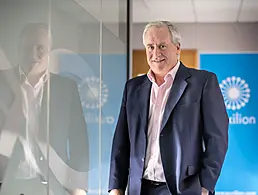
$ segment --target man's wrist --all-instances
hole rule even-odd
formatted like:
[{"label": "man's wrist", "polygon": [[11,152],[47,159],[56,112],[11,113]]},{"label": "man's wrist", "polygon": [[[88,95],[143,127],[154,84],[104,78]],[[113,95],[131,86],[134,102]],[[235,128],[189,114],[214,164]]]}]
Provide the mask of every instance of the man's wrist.
[{"label": "man's wrist", "polygon": [[108,193],[111,195],[124,195],[124,194],[123,190],[119,189],[113,189]]},{"label": "man's wrist", "polygon": [[202,194],[204,195],[208,195],[209,193],[209,191],[203,187],[202,188]]}]

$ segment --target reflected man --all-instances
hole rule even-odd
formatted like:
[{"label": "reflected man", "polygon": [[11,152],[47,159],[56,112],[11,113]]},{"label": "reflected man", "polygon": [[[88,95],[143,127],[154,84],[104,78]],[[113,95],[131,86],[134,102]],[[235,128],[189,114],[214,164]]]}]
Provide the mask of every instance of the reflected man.
[{"label": "reflected man", "polygon": [[[30,23],[22,30],[21,39],[19,46],[19,65],[7,70],[0,71],[0,129],[1,127],[0,152],[1,155],[0,162],[5,168],[0,175],[3,182],[1,192],[2,195],[19,193],[30,194],[41,193],[46,195],[47,185],[49,183],[50,191],[54,194],[78,194],[79,190],[87,191],[87,175],[89,164],[89,148],[85,122],[76,83],[68,78],[53,74],[48,72],[49,56],[52,42],[48,26],[44,24]],[[14,190],[12,186],[17,186]]]}]

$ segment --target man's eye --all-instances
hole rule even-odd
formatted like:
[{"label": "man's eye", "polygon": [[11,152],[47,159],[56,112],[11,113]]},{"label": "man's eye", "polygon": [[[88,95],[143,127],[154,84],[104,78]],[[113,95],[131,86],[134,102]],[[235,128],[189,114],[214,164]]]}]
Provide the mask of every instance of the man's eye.
[{"label": "man's eye", "polygon": [[44,47],[42,46],[37,46],[37,50],[40,52],[44,52]]},{"label": "man's eye", "polygon": [[148,50],[153,50],[154,48],[154,46],[148,46]]},{"label": "man's eye", "polygon": [[165,45],[161,45],[160,48],[161,49],[165,49],[167,47]]}]

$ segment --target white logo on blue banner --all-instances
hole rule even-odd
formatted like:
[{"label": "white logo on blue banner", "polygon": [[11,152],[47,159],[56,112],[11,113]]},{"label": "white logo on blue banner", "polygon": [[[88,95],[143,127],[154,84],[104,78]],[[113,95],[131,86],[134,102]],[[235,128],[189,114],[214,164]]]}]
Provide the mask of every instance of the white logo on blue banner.
[{"label": "white logo on blue banner", "polygon": [[236,54],[211,54],[200,54],[200,68],[209,71],[214,72],[217,76],[229,118],[229,144],[227,153],[220,177],[216,186],[216,194],[221,195],[245,195],[249,194],[256,195],[258,194],[258,183],[257,150],[258,144],[257,140],[258,134],[256,120],[257,116],[258,105],[255,101],[258,99],[257,80],[256,76],[258,69],[258,54]]},{"label": "white logo on blue banner", "polygon": [[240,108],[245,106],[248,102],[250,97],[250,90],[248,85],[245,80],[244,80],[239,77],[231,76],[233,77],[229,77],[222,81],[222,82],[220,85],[221,90],[224,98],[227,109],[235,110],[239,110]]},{"label": "white logo on blue banner", "polygon": [[[245,107],[248,102],[249,102],[250,96],[250,90],[249,86],[244,79],[240,78],[241,77],[231,76],[233,77],[228,77],[221,82],[220,85],[221,91],[224,98],[225,104],[227,109],[230,110],[234,111],[239,110],[244,107]],[[239,112],[234,112],[230,117],[229,115],[229,120],[230,124],[243,125],[256,124],[256,118],[253,116],[245,116],[241,113]]]},{"label": "white logo on blue banner", "polygon": [[[89,138],[90,154],[89,187],[87,195],[94,195],[98,192],[107,192],[107,184],[109,171],[110,155],[113,135],[120,108],[123,92],[124,85],[126,81],[126,55],[122,54],[102,54],[102,65],[100,68],[99,54],[79,54],[81,55],[75,54],[62,54],[59,58],[59,73],[76,81],[81,99],[87,127],[87,131]],[[101,151],[101,158],[99,155]]]}]

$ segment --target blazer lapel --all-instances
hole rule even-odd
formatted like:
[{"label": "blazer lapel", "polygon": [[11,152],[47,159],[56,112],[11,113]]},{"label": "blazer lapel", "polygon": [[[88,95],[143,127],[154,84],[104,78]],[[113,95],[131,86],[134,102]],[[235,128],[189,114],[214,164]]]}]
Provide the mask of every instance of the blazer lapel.
[{"label": "blazer lapel", "polygon": [[163,130],[168,120],[171,113],[182,95],[185,90],[187,86],[186,78],[190,77],[190,74],[185,66],[181,63],[177,73],[168,97],[164,112],[162,121],[161,126],[161,131]]},{"label": "blazer lapel", "polygon": [[139,106],[138,106],[142,123],[144,126],[145,133],[147,133],[149,109],[150,100],[150,96],[151,88],[152,84],[150,80],[146,77],[142,85],[139,87],[138,92],[138,102]]},{"label": "blazer lapel", "polygon": [[[44,83],[43,90],[43,95],[42,99],[40,112],[39,115],[39,121],[40,127],[39,138],[46,141],[47,137],[47,132],[48,124],[47,122],[49,113],[51,112],[47,110],[51,108],[50,104],[51,102],[51,92],[47,89],[49,88],[48,84],[51,85],[51,84],[52,83],[47,83],[51,81],[49,80]],[[50,90],[51,88],[51,86],[50,85]]]}]

